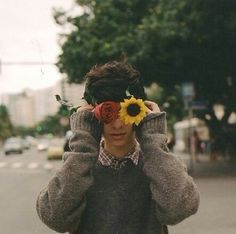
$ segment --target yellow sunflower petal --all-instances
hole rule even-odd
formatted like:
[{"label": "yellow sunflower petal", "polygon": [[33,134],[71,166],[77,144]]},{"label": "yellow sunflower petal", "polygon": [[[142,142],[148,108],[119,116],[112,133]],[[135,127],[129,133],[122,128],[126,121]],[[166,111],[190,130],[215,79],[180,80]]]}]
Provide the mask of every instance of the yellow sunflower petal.
[{"label": "yellow sunflower petal", "polygon": [[[137,99],[132,96],[130,99],[124,99],[124,102],[121,102],[120,105],[121,108],[119,112],[119,116],[122,121],[126,124],[131,124],[136,123],[134,124],[138,125],[146,115],[147,113],[147,108],[142,99]],[[135,116],[131,116],[127,111],[127,109],[131,104],[135,104],[139,106],[140,110],[140,112]]]}]

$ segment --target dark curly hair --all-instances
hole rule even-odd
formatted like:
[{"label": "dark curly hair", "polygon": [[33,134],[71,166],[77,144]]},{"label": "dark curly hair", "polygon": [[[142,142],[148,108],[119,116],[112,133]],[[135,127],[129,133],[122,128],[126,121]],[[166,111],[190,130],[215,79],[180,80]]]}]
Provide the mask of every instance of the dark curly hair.
[{"label": "dark curly hair", "polygon": [[136,98],[141,98],[144,100],[146,99],[146,95],[142,83],[139,72],[135,69],[128,63],[124,62],[113,61],[107,63],[103,65],[95,65],[85,76],[86,83],[85,87],[84,98],[88,103],[93,105],[98,104],[105,101],[112,101],[119,102],[126,98],[127,98],[127,91]]}]

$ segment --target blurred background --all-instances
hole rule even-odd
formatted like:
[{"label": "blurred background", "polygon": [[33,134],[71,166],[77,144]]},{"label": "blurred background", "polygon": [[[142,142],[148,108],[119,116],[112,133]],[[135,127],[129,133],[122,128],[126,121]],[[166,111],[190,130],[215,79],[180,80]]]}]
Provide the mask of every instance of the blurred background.
[{"label": "blurred background", "polygon": [[[170,227],[170,233],[183,234],[236,234],[236,100],[236,2],[232,0],[148,0],[144,1],[140,0],[49,0],[41,2],[35,0],[7,1],[0,0],[0,130],[0,174],[1,178],[0,221],[1,233],[8,234],[16,233],[23,234],[55,233],[42,224],[36,214],[35,204],[38,192],[48,183],[50,178],[60,166],[63,152],[68,149],[68,140],[71,135],[69,124],[69,117],[75,107],[81,104],[84,89],[83,76],[95,64],[101,64],[114,59],[125,59],[140,71],[149,99],[157,102],[162,111],[167,111],[168,129],[168,147],[184,161],[189,172],[194,178],[201,193],[201,203],[198,213],[176,226]],[[65,105],[61,105],[54,96],[58,94]]]}]

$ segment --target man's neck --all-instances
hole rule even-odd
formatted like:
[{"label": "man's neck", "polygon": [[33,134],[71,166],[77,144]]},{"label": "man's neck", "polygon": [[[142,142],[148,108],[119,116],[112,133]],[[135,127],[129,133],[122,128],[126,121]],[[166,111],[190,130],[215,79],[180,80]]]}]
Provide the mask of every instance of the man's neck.
[{"label": "man's neck", "polygon": [[131,143],[133,144],[128,144],[124,146],[120,147],[122,146],[115,146],[107,144],[106,145],[106,141],[104,141],[104,150],[108,152],[116,158],[121,159],[125,157],[130,152],[131,152],[132,148],[133,150],[136,144],[136,141],[135,140]]}]

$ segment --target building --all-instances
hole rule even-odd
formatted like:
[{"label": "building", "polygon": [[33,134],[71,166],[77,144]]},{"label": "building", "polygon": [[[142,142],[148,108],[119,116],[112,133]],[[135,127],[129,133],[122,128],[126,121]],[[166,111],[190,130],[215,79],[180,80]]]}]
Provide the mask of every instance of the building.
[{"label": "building", "polygon": [[5,94],[0,96],[1,103],[7,106],[12,123],[16,126],[32,127],[36,125],[39,121],[43,120],[47,116],[56,114],[60,106],[55,97],[56,94],[60,95],[62,98],[75,106],[81,105],[83,95],[84,85],[76,84],[70,84],[64,81],[60,81],[53,86],[48,88],[37,90],[33,90],[27,89],[21,93],[15,94]]},{"label": "building", "polygon": [[61,98],[67,101],[72,104],[76,107],[82,104],[82,99],[84,91],[84,84],[79,84],[69,83],[64,80],[61,81],[61,82],[57,84],[57,87],[61,87]]},{"label": "building", "polygon": [[35,124],[42,120],[47,116],[49,115],[53,115],[57,112],[60,105],[56,100],[55,95],[54,88],[52,87],[44,89],[36,90],[35,90],[33,95],[35,107]]},{"label": "building", "polygon": [[25,90],[23,93],[17,94],[4,95],[2,99],[2,103],[7,106],[10,118],[12,122],[15,126],[34,126],[35,122],[35,103],[30,90]]}]

